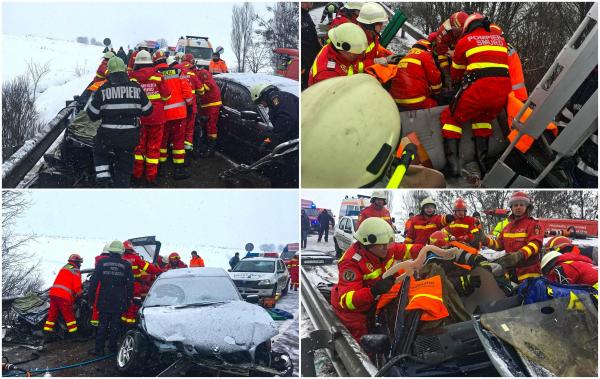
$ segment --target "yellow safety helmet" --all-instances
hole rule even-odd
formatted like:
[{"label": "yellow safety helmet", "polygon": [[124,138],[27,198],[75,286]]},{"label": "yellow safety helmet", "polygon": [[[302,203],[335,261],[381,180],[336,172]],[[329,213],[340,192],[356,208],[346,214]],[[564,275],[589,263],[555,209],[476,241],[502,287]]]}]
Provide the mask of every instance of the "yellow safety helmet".
[{"label": "yellow safety helmet", "polygon": [[361,27],[351,22],[346,22],[328,31],[328,36],[332,44],[337,50],[341,50],[356,54],[362,54],[368,46],[368,41],[366,36]]},{"label": "yellow safety helmet", "polygon": [[380,4],[373,2],[368,2],[363,5],[358,16],[356,20],[357,21],[363,24],[369,24],[383,23],[388,21],[388,17],[386,12],[384,8]]},{"label": "yellow safety helmet", "polygon": [[354,236],[358,242],[359,242],[363,245],[386,244],[390,243],[394,241],[394,231],[388,222],[378,217],[370,217],[363,221],[360,225]]}]

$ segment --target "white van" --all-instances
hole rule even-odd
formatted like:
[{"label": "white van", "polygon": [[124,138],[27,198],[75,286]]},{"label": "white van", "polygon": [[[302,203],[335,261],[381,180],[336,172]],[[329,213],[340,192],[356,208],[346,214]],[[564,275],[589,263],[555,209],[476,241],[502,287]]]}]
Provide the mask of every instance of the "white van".
[{"label": "white van", "polygon": [[181,52],[185,54],[189,53],[194,56],[196,65],[203,68],[208,69],[209,63],[212,58],[213,52],[212,46],[207,37],[191,36],[185,36],[185,38],[181,37],[178,41],[176,47],[176,52]]}]

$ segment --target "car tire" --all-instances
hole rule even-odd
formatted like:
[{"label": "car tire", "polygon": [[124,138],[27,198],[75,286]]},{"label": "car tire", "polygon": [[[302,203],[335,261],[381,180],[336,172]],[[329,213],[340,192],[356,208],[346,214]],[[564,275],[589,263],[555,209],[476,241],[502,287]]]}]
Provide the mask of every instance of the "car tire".
[{"label": "car tire", "polygon": [[273,298],[275,298],[277,293],[277,283],[275,283],[271,296]]},{"label": "car tire", "polygon": [[117,355],[117,366],[120,373],[133,373],[141,369],[146,361],[147,341],[146,337],[138,330],[131,330],[126,333]]},{"label": "car tire", "polygon": [[290,283],[291,280],[289,278],[287,282],[286,281],[286,285],[285,287],[282,291],[282,297],[288,294]]},{"label": "car tire", "polygon": [[339,246],[337,241],[334,237],[334,244],[336,255],[337,258],[341,258],[341,257],[343,253],[343,251]]}]

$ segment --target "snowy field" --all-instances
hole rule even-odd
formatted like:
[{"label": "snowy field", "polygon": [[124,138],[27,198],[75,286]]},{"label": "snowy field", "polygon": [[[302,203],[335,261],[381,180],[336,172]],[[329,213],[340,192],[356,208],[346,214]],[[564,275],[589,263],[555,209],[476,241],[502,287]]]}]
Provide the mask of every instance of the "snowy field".
[{"label": "snowy field", "polygon": [[75,42],[28,35],[29,36],[19,36],[3,34],[2,63],[2,78],[4,82],[28,73],[28,63],[32,62],[42,67],[48,63],[49,72],[43,77],[38,86],[36,96],[36,107],[43,121],[47,122],[53,119],[61,108],[65,107],[65,100],[72,99],[73,95],[79,95],[92,80],[101,61],[104,47],[82,44]]}]

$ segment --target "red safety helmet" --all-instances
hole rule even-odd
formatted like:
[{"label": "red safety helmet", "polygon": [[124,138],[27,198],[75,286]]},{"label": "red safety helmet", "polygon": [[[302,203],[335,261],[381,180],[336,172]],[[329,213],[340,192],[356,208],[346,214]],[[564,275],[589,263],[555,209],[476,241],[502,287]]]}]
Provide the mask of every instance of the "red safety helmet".
[{"label": "red safety helmet", "polygon": [[83,258],[78,254],[71,254],[68,259],[68,262],[72,262],[81,263],[83,262]]},{"label": "red safety helmet", "polygon": [[464,30],[464,26],[470,16],[465,12],[463,11],[458,11],[460,12],[456,12],[450,16],[449,20],[450,22],[450,26],[454,29],[460,29]]},{"label": "red safety helmet", "polygon": [[482,20],[486,17],[478,13],[473,13],[466,18],[462,27],[462,30],[463,34],[466,33],[472,23],[477,20]]},{"label": "red safety helmet", "polygon": [[512,206],[515,202],[520,201],[525,202],[528,206],[532,205],[529,197],[525,192],[519,191],[515,191],[512,195],[508,203],[509,207],[513,207]]},{"label": "red safety helmet", "polygon": [[164,52],[160,50],[157,50],[153,55],[153,57],[152,58],[154,63],[162,59],[166,60],[166,56]]},{"label": "red safety helmet", "polygon": [[466,212],[467,208],[465,201],[461,198],[459,198],[455,201],[453,211],[462,210]]},{"label": "red safety helmet", "polygon": [[545,251],[548,252],[554,250],[559,250],[563,247],[568,245],[572,245],[573,243],[571,239],[567,237],[563,236],[555,236],[548,240],[544,247]]},{"label": "red safety helmet", "polygon": [[502,28],[498,25],[494,23],[490,23],[490,32],[502,36],[504,35],[504,32]]},{"label": "red safety helmet", "polygon": [[168,259],[169,261],[174,260],[180,260],[180,255],[176,252],[172,252],[168,257]]},{"label": "red safety helmet", "polygon": [[429,40],[425,39],[421,39],[415,42],[412,47],[421,46],[429,51],[431,48],[431,43]]},{"label": "red safety helmet", "polygon": [[127,240],[123,242],[123,244],[125,251],[130,251],[135,252],[135,250],[133,244],[128,240]]},{"label": "red safety helmet", "polygon": [[194,56],[190,53],[186,53],[183,58],[183,61],[186,62],[194,63]]},{"label": "red safety helmet", "polygon": [[447,248],[449,244],[449,240],[448,235],[444,232],[440,230],[439,230],[432,233],[429,238],[429,244],[434,245],[441,248]]}]

